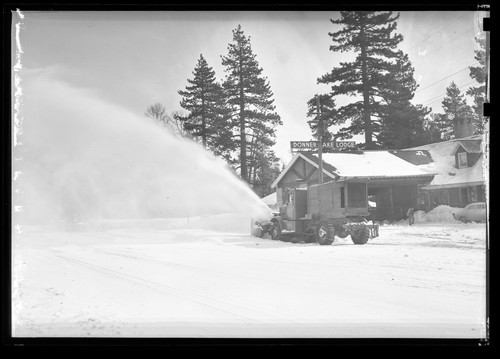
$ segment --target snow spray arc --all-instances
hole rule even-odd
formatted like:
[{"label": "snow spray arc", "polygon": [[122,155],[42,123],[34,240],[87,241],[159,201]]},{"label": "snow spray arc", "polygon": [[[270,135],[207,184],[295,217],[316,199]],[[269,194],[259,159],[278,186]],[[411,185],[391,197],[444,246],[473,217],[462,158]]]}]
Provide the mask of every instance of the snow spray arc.
[{"label": "snow spray arc", "polygon": [[129,111],[92,96],[88,92],[72,87],[60,80],[37,74],[24,74],[22,84],[23,95],[21,112],[22,127],[18,145],[13,148],[13,173],[19,174],[13,184],[13,207],[22,209],[14,213],[13,220],[19,223],[46,223],[55,220],[77,217],[83,219],[120,218],[157,218],[180,217],[226,213],[245,213],[249,216],[267,216],[268,209],[251,189],[226,167],[224,162],[214,158],[199,145],[190,141],[177,138],[159,127],[149,119],[134,115]]}]

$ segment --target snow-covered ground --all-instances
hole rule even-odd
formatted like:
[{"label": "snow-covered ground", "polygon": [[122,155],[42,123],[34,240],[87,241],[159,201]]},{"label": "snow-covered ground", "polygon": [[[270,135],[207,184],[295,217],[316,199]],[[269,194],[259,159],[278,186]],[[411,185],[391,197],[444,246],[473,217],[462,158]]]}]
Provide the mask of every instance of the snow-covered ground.
[{"label": "snow-covered ground", "polygon": [[375,337],[406,338],[484,338],[486,334],[486,224],[456,222],[418,222],[413,227],[404,222],[380,226],[380,236],[363,245],[354,245],[349,238],[336,240],[331,246],[301,243],[287,243],[249,236],[250,220],[242,215],[221,215],[170,220],[115,221],[72,232],[39,227],[25,227],[13,239],[13,337],[274,337],[371,338]]}]

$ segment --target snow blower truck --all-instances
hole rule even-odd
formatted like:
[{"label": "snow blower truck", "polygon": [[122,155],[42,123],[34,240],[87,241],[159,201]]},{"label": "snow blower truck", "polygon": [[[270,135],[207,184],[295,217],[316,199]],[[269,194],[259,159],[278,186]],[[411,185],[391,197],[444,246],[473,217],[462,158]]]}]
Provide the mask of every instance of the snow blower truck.
[{"label": "snow blower truck", "polygon": [[354,244],[366,244],[370,238],[378,237],[379,226],[375,223],[368,206],[368,194],[366,181],[353,181],[334,181],[316,185],[312,185],[307,188],[287,188],[283,206],[279,206],[279,213],[275,213],[270,220],[253,222],[252,231],[254,236],[262,238],[268,232],[272,240],[293,241],[297,239],[310,243],[316,242],[322,245],[331,245],[336,237],[345,238],[350,235]]}]

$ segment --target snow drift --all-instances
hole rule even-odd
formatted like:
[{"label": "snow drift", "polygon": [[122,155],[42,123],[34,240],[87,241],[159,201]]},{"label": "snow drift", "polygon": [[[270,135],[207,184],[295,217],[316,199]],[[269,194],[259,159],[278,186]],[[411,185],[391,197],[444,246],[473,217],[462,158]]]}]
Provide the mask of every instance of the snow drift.
[{"label": "snow drift", "polygon": [[453,217],[453,213],[454,213],[461,208],[450,207],[446,205],[440,205],[428,212],[422,211],[415,211],[415,221],[420,223],[425,222],[450,223],[457,223],[458,221]]},{"label": "snow drift", "polygon": [[226,212],[243,213],[253,217],[268,216],[269,209],[247,185],[243,182],[220,160],[214,158],[196,143],[175,137],[155,124],[151,119],[135,115],[123,108],[103,101],[86,89],[75,88],[51,75],[34,72],[27,74],[23,69],[21,107],[18,115],[21,125],[21,133],[13,150],[13,170],[15,174],[13,188],[14,224],[46,224],[61,220],[79,221],[98,220],[104,218],[159,218],[217,214]]}]

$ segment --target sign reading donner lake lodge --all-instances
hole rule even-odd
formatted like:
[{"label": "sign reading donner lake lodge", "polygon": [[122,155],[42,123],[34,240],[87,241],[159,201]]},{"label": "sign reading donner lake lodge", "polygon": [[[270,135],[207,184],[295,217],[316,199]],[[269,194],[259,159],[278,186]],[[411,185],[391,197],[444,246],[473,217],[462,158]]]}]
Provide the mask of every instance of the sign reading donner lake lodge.
[{"label": "sign reading donner lake lodge", "polygon": [[[355,144],[356,145],[355,141],[336,141],[332,142],[324,142],[322,148],[337,149],[335,150],[343,149],[356,149]],[[291,141],[290,144],[292,150],[311,149],[318,149],[318,141]]]}]

